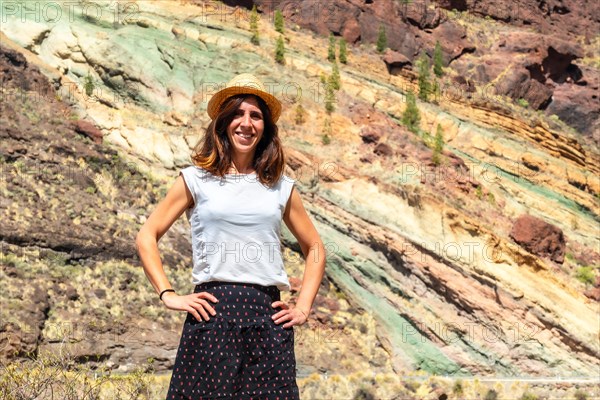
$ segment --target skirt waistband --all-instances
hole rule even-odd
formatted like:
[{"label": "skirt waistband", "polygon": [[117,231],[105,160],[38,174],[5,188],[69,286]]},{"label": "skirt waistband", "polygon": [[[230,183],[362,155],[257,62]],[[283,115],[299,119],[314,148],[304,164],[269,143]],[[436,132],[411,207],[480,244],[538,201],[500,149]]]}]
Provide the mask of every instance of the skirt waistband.
[{"label": "skirt waistband", "polygon": [[196,285],[194,292],[197,293],[204,290],[215,289],[215,288],[222,289],[228,288],[231,289],[255,289],[262,292],[267,295],[278,300],[280,299],[280,291],[276,285],[266,286],[258,284],[252,283],[238,282],[216,281],[210,281],[208,282],[204,282]]}]

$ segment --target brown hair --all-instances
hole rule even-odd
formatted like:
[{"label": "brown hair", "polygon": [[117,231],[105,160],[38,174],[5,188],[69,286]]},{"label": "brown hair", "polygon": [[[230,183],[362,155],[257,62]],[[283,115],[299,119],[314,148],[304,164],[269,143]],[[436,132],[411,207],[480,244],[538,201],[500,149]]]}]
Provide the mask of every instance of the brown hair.
[{"label": "brown hair", "polygon": [[218,114],[210,123],[206,129],[205,134],[195,147],[192,154],[192,159],[195,165],[203,168],[212,174],[222,178],[232,165],[232,147],[227,134],[227,128],[233,119],[240,105],[246,98],[251,96],[255,98],[263,115],[264,125],[263,135],[256,147],[252,165],[260,182],[270,187],[277,183],[283,174],[285,163],[285,158],[281,142],[278,133],[278,126],[273,122],[271,112],[264,100],[257,96],[245,94],[231,96],[223,104]]}]

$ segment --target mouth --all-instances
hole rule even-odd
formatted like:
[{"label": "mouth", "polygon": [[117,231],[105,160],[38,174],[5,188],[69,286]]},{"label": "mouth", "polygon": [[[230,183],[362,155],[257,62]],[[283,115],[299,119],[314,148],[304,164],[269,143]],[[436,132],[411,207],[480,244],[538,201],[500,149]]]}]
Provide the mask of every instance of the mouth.
[{"label": "mouth", "polygon": [[244,134],[240,132],[236,132],[235,134],[245,139],[250,139],[254,137],[256,135],[252,134]]}]

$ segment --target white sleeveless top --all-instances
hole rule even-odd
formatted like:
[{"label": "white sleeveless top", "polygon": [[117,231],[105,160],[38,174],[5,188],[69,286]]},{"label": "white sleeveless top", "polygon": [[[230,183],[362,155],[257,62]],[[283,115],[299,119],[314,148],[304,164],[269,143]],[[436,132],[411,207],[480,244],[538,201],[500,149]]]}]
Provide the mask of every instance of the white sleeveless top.
[{"label": "white sleeveless top", "polygon": [[192,283],[196,285],[207,281],[221,281],[254,283],[266,286],[274,285],[283,291],[290,291],[290,284],[283,263],[280,236],[281,221],[295,181],[285,175],[271,189],[262,184],[255,172],[250,174],[226,174],[224,178],[213,175],[202,168],[193,165],[179,170],[194,200],[194,207],[186,209],[186,215],[191,227],[193,258]]}]

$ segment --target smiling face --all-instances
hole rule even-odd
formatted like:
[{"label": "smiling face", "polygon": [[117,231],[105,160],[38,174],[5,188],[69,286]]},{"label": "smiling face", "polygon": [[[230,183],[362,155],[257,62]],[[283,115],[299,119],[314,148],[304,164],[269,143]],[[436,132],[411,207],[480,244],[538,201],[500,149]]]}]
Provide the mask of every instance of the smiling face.
[{"label": "smiling face", "polygon": [[240,155],[251,154],[255,153],[256,148],[262,137],[265,125],[264,123],[263,114],[255,97],[249,95],[239,106],[227,128],[227,134],[234,152]]}]

